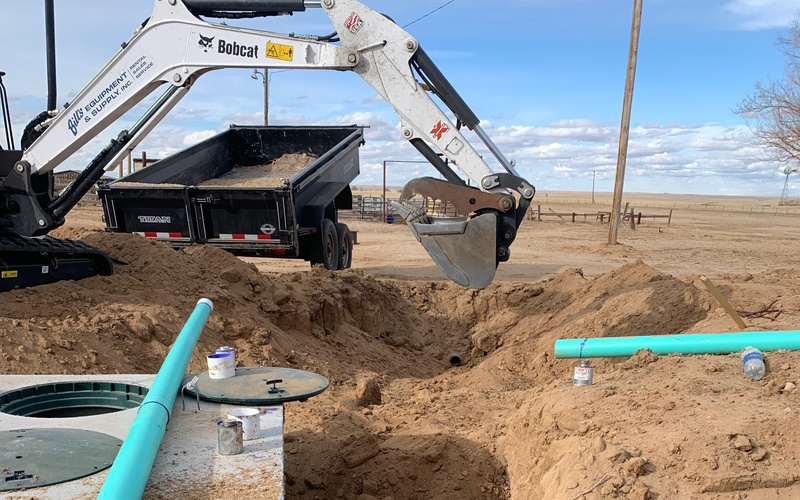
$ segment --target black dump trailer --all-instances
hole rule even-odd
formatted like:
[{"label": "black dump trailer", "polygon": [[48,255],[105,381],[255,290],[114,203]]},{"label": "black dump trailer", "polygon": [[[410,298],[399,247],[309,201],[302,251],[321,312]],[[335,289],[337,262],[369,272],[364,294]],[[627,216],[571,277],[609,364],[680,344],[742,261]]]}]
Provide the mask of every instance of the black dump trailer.
[{"label": "black dump trailer", "polygon": [[228,130],[118,180],[101,186],[98,190],[108,231],[140,234],[145,237],[168,242],[177,247],[199,244],[212,245],[235,253],[287,258],[301,258],[333,270],[350,268],[354,236],[345,224],[338,222],[338,209],[352,209],[351,183],[359,173],[358,149],[363,143],[363,128],[358,126],[338,127],[273,127],[231,126]]}]

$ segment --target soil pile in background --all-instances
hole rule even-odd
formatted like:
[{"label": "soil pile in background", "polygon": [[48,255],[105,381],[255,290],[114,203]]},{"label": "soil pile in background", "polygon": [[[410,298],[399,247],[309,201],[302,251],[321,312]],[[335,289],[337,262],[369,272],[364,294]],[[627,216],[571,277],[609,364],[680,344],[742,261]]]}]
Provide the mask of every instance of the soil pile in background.
[{"label": "soil pile in background", "polygon": [[[552,353],[554,339],[730,330],[732,324],[690,276],[679,280],[637,261],[589,281],[576,268],[539,283],[497,283],[481,291],[470,291],[448,283],[380,281],[353,271],[333,273],[319,269],[300,273],[265,275],[224,251],[198,246],[176,251],[166,245],[125,234],[89,233],[81,238],[121,261],[114,275],[5,293],[0,308],[1,351],[4,373],[155,373],[198,297],[212,298],[216,307],[191,361],[190,371],[205,370],[205,354],[223,344],[236,346],[239,364],[288,366],[320,372],[332,380],[331,389],[305,403],[286,406],[286,462],[288,498],[426,499],[431,498],[725,498],[729,492],[747,491],[747,498],[773,498],[778,489],[788,498],[797,493],[799,435],[797,429],[799,356],[795,353],[769,353],[770,371],[761,382],[749,382],[742,376],[739,356],[660,357],[644,351],[627,360],[597,360],[594,386],[574,388],[569,380],[576,360],[554,360]],[[740,310],[758,310],[771,302],[783,312],[777,319],[756,317],[747,320],[760,328],[789,329],[800,320],[800,273],[776,270],[759,275],[726,276],[718,284]],[[357,406],[355,388],[361,379],[370,379],[381,387],[381,405]],[[447,354],[459,353],[465,361],[461,367],[448,367]]]}]

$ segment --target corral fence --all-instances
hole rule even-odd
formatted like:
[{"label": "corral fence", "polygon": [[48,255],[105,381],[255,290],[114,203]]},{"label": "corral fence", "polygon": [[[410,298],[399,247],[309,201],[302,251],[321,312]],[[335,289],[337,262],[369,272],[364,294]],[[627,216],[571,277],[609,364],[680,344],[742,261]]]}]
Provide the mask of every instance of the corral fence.
[{"label": "corral fence", "polygon": [[[391,202],[399,200],[396,198],[387,200],[388,205],[384,211],[383,198],[376,196],[368,196],[354,195],[352,212],[340,211],[340,218],[347,219],[372,220],[382,220],[385,214],[388,223],[398,222],[399,215],[392,207]],[[559,211],[540,205],[534,205],[529,208],[525,220],[532,221],[540,221],[548,219],[558,219],[563,222],[570,222],[597,223],[604,224],[610,222],[610,212],[606,211],[584,212],[569,212]],[[623,222],[630,223],[632,217],[635,225],[650,221],[664,223],[670,226],[673,212],[670,208],[666,214],[636,212],[634,207],[626,208],[623,218]],[[438,216],[451,216],[458,215],[451,204],[437,200],[416,198],[410,201],[419,208],[424,205],[428,214]]]},{"label": "corral fence", "polygon": [[[633,216],[633,226],[645,223],[671,225],[674,210],[704,211],[737,214],[745,214],[779,216],[800,216],[800,207],[795,206],[741,205],[726,205],[711,203],[685,203],[629,202],[621,220],[629,225]],[[565,211],[563,205],[592,205],[590,200],[577,198],[546,197],[548,206],[540,204],[530,206],[525,220],[532,221],[557,220],[561,222],[607,224],[610,220],[610,211],[589,209],[583,210]],[[399,215],[392,207],[391,201],[398,201],[397,197],[386,200],[388,205],[384,212],[383,199],[379,196],[371,196],[353,195],[353,212],[341,211],[340,217],[348,219],[373,220],[381,220],[386,216],[388,222],[393,223],[398,221]],[[418,207],[425,205],[427,213],[436,216],[452,216],[457,215],[452,205],[438,200],[416,198],[410,201]],[[597,208],[610,206],[610,202],[602,201],[594,204]]]},{"label": "corral fence", "polygon": [[[574,212],[557,212],[550,208],[543,208],[538,204],[536,208],[532,207],[528,212],[528,220],[542,221],[545,217],[559,218],[563,222],[569,222],[573,223],[580,222],[586,223],[591,222],[603,224],[609,223],[611,219],[611,211],[586,212],[582,213]],[[673,210],[670,209],[668,214],[646,214],[642,212],[638,212],[632,207],[625,212],[622,216],[622,222],[630,224],[633,227],[642,224],[642,221],[665,222],[667,226],[671,225]]]},{"label": "corral fence", "polygon": [[[340,217],[345,218],[352,218],[364,220],[381,220],[386,213],[387,222],[393,222],[399,218],[399,214],[393,208],[391,202],[400,200],[397,198],[391,198],[387,200],[387,206],[384,212],[383,198],[379,197],[355,195],[353,197],[353,208],[351,213],[340,212]],[[415,198],[411,200],[412,204],[418,207],[425,207],[427,213],[431,215],[440,216],[452,216],[457,215],[452,204],[439,200]]]}]

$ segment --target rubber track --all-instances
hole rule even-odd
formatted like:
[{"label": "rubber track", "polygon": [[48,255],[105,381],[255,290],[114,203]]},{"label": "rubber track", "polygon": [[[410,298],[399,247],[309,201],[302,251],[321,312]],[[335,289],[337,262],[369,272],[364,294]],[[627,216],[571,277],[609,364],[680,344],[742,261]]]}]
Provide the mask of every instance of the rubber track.
[{"label": "rubber track", "polygon": [[54,238],[50,236],[34,237],[28,238],[15,235],[6,235],[4,234],[0,236],[0,251],[27,252],[31,252],[68,255],[80,254],[93,255],[99,256],[111,262],[108,256],[102,251],[98,249],[80,241],[66,239],[62,240]]},{"label": "rubber track", "polygon": [[7,234],[0,234],[0,266],[12,267],[17,259],[40,261],[45,265],[49,262],[83,258],[92,261],[97,275],[112,275],[113,267],[112,261],[106,253],[80,241],[66,239],[62,240],[49,236],[35,237],[25,237]]}]

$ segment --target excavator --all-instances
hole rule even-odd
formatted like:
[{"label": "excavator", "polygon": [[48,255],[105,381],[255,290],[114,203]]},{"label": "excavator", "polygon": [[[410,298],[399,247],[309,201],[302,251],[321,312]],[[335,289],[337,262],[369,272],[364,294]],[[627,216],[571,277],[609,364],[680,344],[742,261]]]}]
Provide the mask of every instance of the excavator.
[{"label": "excavator", "polygon": [[[498,264],[509,259],[510,248],[536,189],[521,176],[481,127],[477,117],[415,39],[389,18],[354,0],[155,0],[152,14],[98,73],[63,109],[50,109],[40,114],[25,128],[19,148],[0,150],[0,291],[89,276],[111,274],[114,266],[106,253],[80,242],[53,238],[46,233],[64,224],[66,215],[91,188],[162,120],[205,72],[225,68],[314,69],[349,71],[356,73],[393,107],[401,119],[400,136],[411,143],[442,177],[413,179],[405,185],[395,209],[441,270],[456,283],[472,289],[484,288],[493,280]],[[119,132],[63,191],[54,194],[52,170],[158,88],[164,90],[130,129]],[[282,34],[231,26],[214,20],[290,15],[312,9],[323,9],[336,30],[328,35]],[[413,202],[415,196],[448,202],[459,215],[451,217],[434,216]],[[465,127],[476,134],[504,170],[495,173],[460,131]],[[453,168],[460,170],[471,182],[467,183]]]}]

